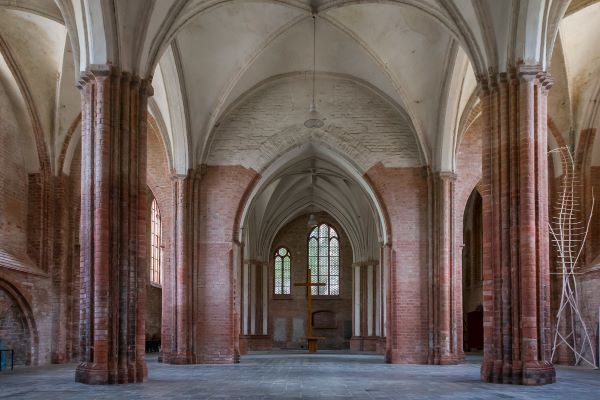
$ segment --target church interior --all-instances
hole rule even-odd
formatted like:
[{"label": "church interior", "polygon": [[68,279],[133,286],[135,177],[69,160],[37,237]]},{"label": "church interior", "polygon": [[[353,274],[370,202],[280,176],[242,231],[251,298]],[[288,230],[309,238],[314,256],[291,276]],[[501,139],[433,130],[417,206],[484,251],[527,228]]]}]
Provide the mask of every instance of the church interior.
[{"label": "church interior", "polygon": [[333,398],[508,398],[595,399],[600,391],[600,141],[595,138],[600,121],[600,0],[0,0],[0,398]]}]

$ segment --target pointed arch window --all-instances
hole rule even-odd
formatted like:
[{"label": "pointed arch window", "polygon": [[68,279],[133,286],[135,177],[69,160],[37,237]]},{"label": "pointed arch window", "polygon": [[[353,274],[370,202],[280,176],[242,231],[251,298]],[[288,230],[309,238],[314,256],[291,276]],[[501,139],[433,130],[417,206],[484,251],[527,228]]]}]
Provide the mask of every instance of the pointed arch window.
[{"label": "pointed arch window", "polygon": [[150,280],[152,284],[158,285],[162,285],[162,249],[161,245],[162,237],[162,227],[160,211],[156,199],[153,199],[151,207],[151,249],[150,272]]},{"label": "pointed arch window", "polygon": [[312,283],[324,283],[326,286],[315,286],[311,287],[313,295],[340,295],[339,278],[339,237],[335,229],[326,224],[320,224],[310,232],[308,242],[308,260]]},{"label": "pointed arch window", "polygon": [[285,247],[281,247],[275,252],[274,273],[274,293],[281,295],[290,295],[291,275],[291,256],[289,252]]}]

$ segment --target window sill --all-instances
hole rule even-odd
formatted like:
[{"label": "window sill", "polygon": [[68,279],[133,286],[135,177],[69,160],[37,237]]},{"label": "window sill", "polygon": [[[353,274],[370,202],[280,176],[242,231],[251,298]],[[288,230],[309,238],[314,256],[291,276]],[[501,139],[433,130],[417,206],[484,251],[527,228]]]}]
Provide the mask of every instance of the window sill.
[{"label": "window sill", "polygon": [[156,283],[150,282],[150,286],[160,289],[162,289],[162,284],[158,284]]},{"label": "window sill", "polygon": [[277,294],[272,296],[272,300],[292,300],[293,298],[292,294],[286,295]]},{"label": "window sill", "polygon": [[340,300],[342,296],[338,295],[312,295],[312,299],[315,300]]}]

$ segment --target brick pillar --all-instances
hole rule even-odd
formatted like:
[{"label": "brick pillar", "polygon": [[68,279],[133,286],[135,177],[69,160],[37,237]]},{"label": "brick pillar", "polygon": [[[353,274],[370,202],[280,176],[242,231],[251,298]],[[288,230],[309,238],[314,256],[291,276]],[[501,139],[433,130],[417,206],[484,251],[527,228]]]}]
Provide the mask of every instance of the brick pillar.
[{"label": "brick pillar", "polygon": [[197,279],[197,271],[193,266],[197,264],[198,251],[196,243],[198,239],[199,198],[201,171],[192,170],[186,175],[177,175],[173,177],[174,185],[175,222],[174,227],[174,257],[173,270],[170,276],[165,276],[165,285],[163,285],[163,295],[170,299],[170,303],[163,306],[162,360],[166,363],[177,364],[192,364],[197,362],[195,341],[197,326],[197,316],[196,298],[194,292]]},{"label": "brick pillar", "polygon": [[198,310],[195,315],[198,321],[196,339],[198,363],[211,364],[226,364],[239,362],[239,338],[235,334],[239,331],[235,324],[239,321],[235,308],[235,294],[236,280],[234,262],[234,251],[235,213],[239,206],[241,198],[249,183],[237,169],[233,174],[228,168],[205,165],[201,181],[202,189],[199,194],[199,218],[198,263],[194,265],[198,275],[196,285]]},{"label": "brick pillar", "polygon": [[481,82],[481,101],[486,134],[483,140],[483,247],[484,359],[481,370],[481,379],[488,382],[522,384],[545,384],[555,382],[555,370],[551,363],[549,260],[548,232],[547,149],[547,92],[552,81],[537,67],[521,66],[518,73],[502,74],[490,74],[489,78]]},{"label": "brick pillar", "polygon": [[379,298],[381,303],[379,308],[380,310],[380,338],[377,345],[377,353],[385,356],[386,362],[388,362],[388,349],[387,342],[389,314],[389,304],[388,300],[389,294],[390,264],[391,256],[390,258],[391,245],[382,243],[380,250],[380,270],[379,274],[380,286]]},{"label": "brick pillar", "polygon": [[378,296],[377,289],[377,272],[378,262],[371,260],[353,264],[353,335],[350,341],[350,349],[353,351],[366,351],[373,352],[377,350],[377,346],[379,339],[376,332],[377,304],[376,297]]},{"label": "brick pillar", "polygon": [[350,349],[353,351],[363,351],[363,341],[364,331],[366,327],[366,321],[364,321],[365,307],[363,299],[365,292],[363,288],[364,281],[362,263],[353,263],[352,270],[352,336],[350,340]]},{"label": "brick pillar", "polygon": [[77,382],[96,384],[141,382],[146,379],[144,316],[147,263],[146,245],[148,240],[146,201],[146,138],[147,98],[153,93],[149,81],[139,79],[110,65],[91,65],[82,76],[81,84],[82,104],[82,152],[80,240],[81,244],[81,292],[80,332],[81,362],[77,368],[75,378]]},{"label": "brick pillar", "polygon": [[241,276],[241,311],[242,319],[240,323],[236,323],[237,333],[234,337],[239,337],[240,343],[240,353],[246,355],[248,351],[257,350],[270,350],[272,346],[271,338],[268,333],[268,296],[269,292],[268,277],[268,263],[258,260],[250,259],[243,262]]},{"label": "brick pillar", "polygon": [[456,294],[456,284],[461,278],[456,276],[452,240],[454,236],[454,183],[456,179],[456,174],[449,172],[440,172],[433,175],[433,260],[431,317],[431,345],[428,363],[435,364],[453,364],[459,361],[458,349],[463,344],[458,342],[458,329],[462,330],[462,314],[457,318],[455,298]]},{"label": "brick pillar", "polygon": [[65,363],[71,361],[72,355],[69,351],[68,335],[69,317],[68,313],[69,299],[68,293],[70,280],[67,274],[68,246],[70,242],[68,233],[69,229],[69,214],[67,189],[68,185],[66,176],[53,177],[53,213],[47,222],[52,224],[53,232],[52,236],[53,246],[49,246],[52,252],[51,272],[53,287],[53,316],[52,363]]}]

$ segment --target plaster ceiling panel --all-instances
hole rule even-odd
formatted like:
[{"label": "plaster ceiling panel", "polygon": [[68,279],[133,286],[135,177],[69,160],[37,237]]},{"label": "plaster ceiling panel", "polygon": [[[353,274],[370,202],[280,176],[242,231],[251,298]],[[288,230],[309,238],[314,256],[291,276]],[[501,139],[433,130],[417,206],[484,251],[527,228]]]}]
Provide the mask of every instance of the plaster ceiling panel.
[{"label": "plaster ceiling panel", "polygon": [[66,30],[64,26],[49,19],[25,12],[0,8],[0,34],[7,43],[21,71],[30,91],[46,135],[52,131],[56,97],[57,79],[62,70],[63,53],[65,48]]},{"label": "plaster ceiling panel", "polygon": [[54,1],[42,0],[0,0],[0,7],[4,7],[18,9],[31,12],[51,19],[58,22],[62,22],[63,18],[59,9]]},{"label": "plaster ceiling panel", "polygon": [[[402,99],[394,83],[377,62],[358,42],[326,20],[319,19],[317,23],[317,44],[316,67],[317,71],[351,75],[370,83],[402,106]],[[254,61],[226,95],[223,104],[220,108],[221,112],[251,88],[270,77],[297,71],[312,71],[312,20],[308,18],[293,26],[287,31],[276,39],[266,48],[258,59]]]},{"label": "plaster ceiling panel", "polygon": [[167,131],[169,132],[165,132],[172,142],[172,131],[171,116],[169,110],[168,98],[166,93],[166,89],[162,71],[160,65],[158,65],[153,76],[152,84],[154,91],[153,98],[157,105],[161,115],[161,117],[165,123]]},{"label": "plaster ceiling panel", "polygon": [[569,137],[569,133],[572,126],[570,97],[568,87],[568,83],[565,62],[561,41],[557,40],[552,54],[551,67],[550,72],[554,82],[552,88],[548,93],[548,114],[556,127],[562,135],[564,140],[568,143]]},{"label": "plaster ceiling panel", "polygon": [[576,123],[581,123],[580,119],[586,100],[584,92],[597,77],[600,66],[600,23],[600,2],[573,14],[563,19],[560,29],[560,35],[562,42],[562,46],[565,57],[566,70],[569,83],[569,89],[574,113],[577,117]]},{"label": "plaster ceiling panel", "polygon": [[[58,90],[57,113],[55,121],[55,135],[54,139],[55,149],[55,157],[56,167],[59,167],[58,162],[64,146],[68,145],[65,141],[71,140],[67,135],[81,112],[81,98],[80,93],[76,86],[75,76],[76,75],[70,41],[66,40],[63,58],[62,69],[57,86]],[[77,141],[78,139],[76,135],[72,135],[72,140]]]},{"label": "plaster ceiling panel", "polygon": [[443,76],[446,70],[445,61],[451,38],[448,32],[430,16],[415,8],[381,4],[376,6],[359,4],[331,10],[328,15],[354,33],[383,63],[393,78],[399,83],[406,95],[409,109],[413,109],[421,122],[428,137],[428,143],[435,143],[436,126]]},{"label": "plaster ceiling panel", "polygon": [[219,97],[231,80],[235,78],[249,61],[269,39],[284,26],[299,15],[300,11],[281,5],[237,2],[224,5],[202,14],[192,21],[178,34],[176,39],[180,50],[183,73],[189,104],[192,134],[195,141],[206,134],[206,123],[215,107]]},{"label": "plaster ceiling panel", "polygon": [[469,101],[474,94],[477,88],[477,82],[473,68],[472,64],[469,63],[465,74],[463,83],[462,92],[459,104],[458,116],[462,116]]},{"label": "plaster ceiling panel", "polygon": [[[19,160],[19,167],[24,166],[28,172],[34,172],[39,170],[39,165],[31,121],[27,112],[27,107],[16,82],[2,54],[0,54],[0,132],[6,136],[2,137],[2,143],[3,149],[10,147],[10,142],[19,143],[15,148],[23,150],[23,154],[10,154],[9,157],[13,160]],[[4,161],[9,161],[0,158],[0,165]]]}]

